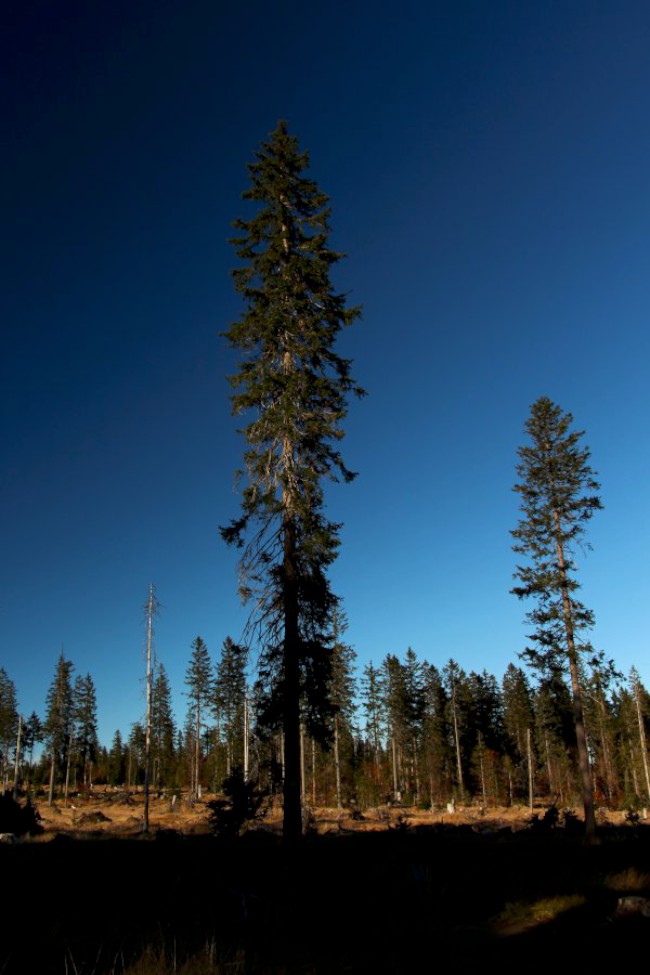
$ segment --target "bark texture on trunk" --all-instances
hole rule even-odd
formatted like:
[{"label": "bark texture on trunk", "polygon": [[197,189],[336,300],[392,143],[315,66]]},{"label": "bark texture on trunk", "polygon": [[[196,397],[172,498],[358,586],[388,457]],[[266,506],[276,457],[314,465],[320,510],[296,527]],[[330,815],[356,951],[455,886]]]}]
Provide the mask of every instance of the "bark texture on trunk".
[{"label": "bark texture on trunk", "polygon": [[560,514],[555,510],[554,517],[556,532],[556,549],[560,579],[564,627],[566,636],[571,683],[574,720],[578,753],[578,757],[582,788],[586,841],[591,844],[595,837],[595,817],[593,801],[593,784],[586,737],[581,687],[578,664],[578,656],[575,644],[573,617],[563,548],[560,538]]},{"label": "bark texture on trunk", "polygon": [[284,691],[283,714],[284,750],[284,800],[283,837],[285,844],[291,845],[302,837],[302,818],[300,760],[300,644],[298,612],[298,598],[295,559],[295,529],[291,515],[287,513],[284,519],[284,556],[283,560],[284,588],[283,594],[284,626],[283,665]]}]

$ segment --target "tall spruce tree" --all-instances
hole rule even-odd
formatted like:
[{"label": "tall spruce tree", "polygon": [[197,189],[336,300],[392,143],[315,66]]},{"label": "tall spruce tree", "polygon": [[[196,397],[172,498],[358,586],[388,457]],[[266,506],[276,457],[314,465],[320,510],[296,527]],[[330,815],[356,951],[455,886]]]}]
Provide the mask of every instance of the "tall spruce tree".
[{"label": "tall spruce tree", "polygon": [[74,686],[74,745],[81,766],[82,782],[85,787],[90,787],[92,780],[92,765],[96,761],[99,745],[97,727],[97,714],[96,691],[92,677],[89,673],[84,676],[77,676]]},{"label": "tall spruce tree", "polygon": [[284,837],[287,842],[301,836],[300,725],[301,699],[310,710],[319,697],[326,701],[327,680],[326,653],[328,626],[335,600],[325,571],[337,555],[339,526],[324,516],[323,479],[352,479],[338,448],[350,393],[362,394],[350,375],[350,362],[333,351],[339,331],[360,315],[357,308],[346,308],[346,296],[334,292],[329,271],[342,256],[328,246],[330,209],[326,195],[305,174],[309,160],[282,120],[248,166],[252,184],[243,197],[258,206],[252,219],[235,221],[239,236],[232,241],[243,265],[233,272],[235,286],[245,302],[246,310],[225,335],[242,356],[240,370],[231,377],[233,413],[251,417],[244,429],[247,484],[243,491],[242,516],[221,532],[226,540],[243,548],[239,589],[244,599],[254,598],[252,621],[257,627],[264,672],[273,688],[265,721],[282,727],[284,740]]},{"label": "tall spruce tree", "polygon": [[453,793],[453,759],[452,736],[448,719],[449,711],[449,703],[440,671],[435,666],[426,664],[424,670],[423,688],[424,694],[424,715],[423,728],[425,761],[428,780],[430,801],[433,809],[434,802],[447,801]]},{"label": "tall spruce tree", "polygon": [[443,685],[447,695],[448,703],[449,722],[453,743],[456,767],[456,782],[460,799],[464,802],[466,788],[464,768],[466,764],[463,755],[463,742],[466,723],[465,717],[467,709],[465,705],[463,691],[467,679],[465,672],[461,669],[456,661],[451,658],[442,670]]},{"label": "tall spruce tree", "polygon": [[202,718],[213,696],[213,686],[212,669],[208,649],[202,638],[198,635],[192,643],[192,654],[185,678],[185,683],[188,688],[187,694],[189,701],[188,727],[192,732],[194,751],[191,791],[193,795],[200,797],[201,786],[200,782],[201,738]]},{"label": "tall spruce tree", "polygon": [[534,721],[531,690],[524,671],[510,663],[502,680],[502,695],[503,699],[506,761],[506,769],[509,781],[510,802],[514,801],[515,789],[519,795],[524,795],[527,787],[529,801],[532,807],[534,788],[534,765],[532,743],[532,733]]},{"label": "tall spruce tree", "polygon": [[346,738],[351,744],[354,713],[355,680],[353,671],[356,654],[353,647],[343,641],[343,636],[348,626],[346,618],[342,611],[336,609],[332,615],[332,657],[329,692],[329,702],[332,713],[332,739],[335,774],[336,796],[337,807],[342,808],[342,779],[341,768],[342,738]]},{"label": "tall spruce tree", "polygon": [[73,716],[73,698],[72,673],[74,668],[72,662],[66,660],[62,651],[59,658],[55,674],[47,693],[46,706],[45,735],[50,757],[50,779],[48,797],[48,805],[52,806],[55,786],[55,774],[66,766],[70,744]]},{"label": "tall spruce tree", "polygon": [[29,757],[29,769],[31,774],[33,764],[33,752],[36,744],[41,743],[44,739],[44,730],[43,725],[37,713],[33,711],[28,718],[24,725],[23,732],[24,748]]},{"label": "tall spruce tree", "polygon": [[217,665],[215,689],[215,705],[223,725],[226,748],[226,777],[230,776],[235,767],[244,765],[244,737],[247,733],[245,715],[247,687],[246,680],[247,657],[246,648],[234,642],[230,637],[226,637],[222,647],[220,658]]},{"label": "tall spruce tree", "polygon": [[632,668],[629,679],[634,699],[637,716],[639,736],[639,743],[647,798],[650,800],[650,765],[648,757],[648,753],[646,727],[647,715],[649,709],[650,699],[647,691],[641,682],[637,669]]},{"label": "tall spruce tree", "polygon": [[1,764],[0,775],[3,789],[7,788],[11,751],[15,745],[19,719],[16,692],[14,683],[9,677],[4,668],[0,668],[0,760]]},{"label": "tall spruce tree", "polygon": [[594,615],[576,597],[580,587],[575,577],[575,550],[578,545],[585,547],[584,537],[587,522],[602,505],[597,493],[600,486],[589,463],[590,450],[581,443],[583,432],[570,430],[574,418],[546,397],[540,397],[532,406],[525,428],[531,442],[518,450],[519,462],[516,469],[519,480],[514,489],[520,496],[521,520],[512,534],[515,540],[514,551],[526,557],[528,563],[516,567],[515,577],[521,583],[511,590],[517,597],[534,599],[537,605],[525,617],[536,629],[528,636],[534,645],[524,652],[529,662],[545,671],[559,667],[569,671],[585,819],[585,832],[588,841],[595,835],[592,779],[584,724],[582,683],[580,673],[580,655],[593,649],[582,636],[594,623]]}]

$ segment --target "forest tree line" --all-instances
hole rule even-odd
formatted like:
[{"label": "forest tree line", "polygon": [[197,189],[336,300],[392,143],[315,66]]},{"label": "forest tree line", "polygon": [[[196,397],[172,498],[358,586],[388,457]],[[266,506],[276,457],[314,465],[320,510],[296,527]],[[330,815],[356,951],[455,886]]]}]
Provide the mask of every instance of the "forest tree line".
[{"label": "forest tree line", "polygon": [[[531,679],[523,669],[511,663],[500,680],[486,670],[466,672],[454,659],[439,667],[419,658],[410,647],[401,657],[388,653],[380,664],[369,663],[357,674],[354,650],[340,638],[346,623],[340,622],[332,654],[326,726],[311,734],[306,714],[301,724],[301,792],[308,806],[366,807],[391,802],[431,807],[473,803],[484,807],[554,801],[566,807],[580,804],[581,789],[570,688],[559,669]],[[206,792],[220,793],[222,782],[236,770],[271,793],[281,794],[284,762],[282,733],[260,724],[260,687],[247,682],[247,651],[227,637],[215,664],[200,636],[194,641],[184,681],[188,705],[184,726],[177,725],[172,708],[171,686],[162,662],[156,665],[152,684],[150,780],[153,791],[199,797]],[[96,690],[90,674],[73,677],[74,666],[61,655],[47,696],[44,716],[20,716],[14,685],[4,669],[0,669],[0,745],[4,788],[18,788],[55,796],[87,791],[98,784],[133,790],[143,786],[145,774],[145,723],[138,720],[126,732],[116,730],[109,748],[98,743]],[[650,725],[650,695],[634,669],[626,680],[612,676],[611,667],[594,667],[583,677],[585,718],[595,803],[603,807],[637,809],[650,804],[647,738]]]}]

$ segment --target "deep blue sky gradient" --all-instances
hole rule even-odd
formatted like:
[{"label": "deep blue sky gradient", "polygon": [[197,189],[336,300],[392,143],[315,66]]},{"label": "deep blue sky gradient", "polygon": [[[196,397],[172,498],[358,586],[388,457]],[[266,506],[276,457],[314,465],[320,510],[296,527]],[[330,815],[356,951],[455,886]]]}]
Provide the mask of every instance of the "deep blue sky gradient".
[{"label": "deep blue sky gradient", "polygon": [[270,3],[156,2],[129,3],[10,3],[3,16],[0,59],[3,130],[0,395],[2,408],[0,662],[16,682],[21,710],[41,712],[60,650],[97,683],[102,740],[140,718],[144,710],[142,605],[152,580],[163,604],[155,646],[173,682],[178,718],[184,717],[183,679],[193,638],[201,633],[215,658],[226,635],[239,636],[245,619],[236,594],[236,554],[224,547],[217,530],[239,511],[232,478],[244,447],[230,415],[226,378],[236,362],[219,335],[242,311],[228,274],[237,261],[228,242],[234,217],[245,214],[246,163],[281,116],[310,152],[314,177],[333,202],[333,245],[349,255],[336,269],[335,285],[364,307],[363,319],[340,342],[369,397],[351,405],[343,456],[359,479],[328,491],[328,514],[345,525],[332,583],[343,599],[360,665],[407,648],[441,667],[452,655],[465,668],[501,674],[525,644],[524,606],[509,594],[515,562],[509,532],[518,521],[514,466],[530,404],[544,393],[572,412],[592,451],[605,507],[588,528],[594,550],[579,560],[584,601],[597,613],[593,641],[627,671],[635,663],[647,684],[648,482],[650,251],[650,9],[645,2],[596,2]]}]

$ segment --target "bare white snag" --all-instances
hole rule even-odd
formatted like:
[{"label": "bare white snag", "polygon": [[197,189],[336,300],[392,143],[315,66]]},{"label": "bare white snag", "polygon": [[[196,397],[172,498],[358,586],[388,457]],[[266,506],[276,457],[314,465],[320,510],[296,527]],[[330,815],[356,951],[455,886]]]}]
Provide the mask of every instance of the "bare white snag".
[{"label": "bare white snag", "polygon": [[145,734],[145,770],[143,832],[149,832],[149,788],[150,766],[151,738],[152,683],[153,679],[152,654],[152,645],[154,602],[154,591],[153,584],[150,584],[147,608],[147,654],[146,677],[146,711]]}]

